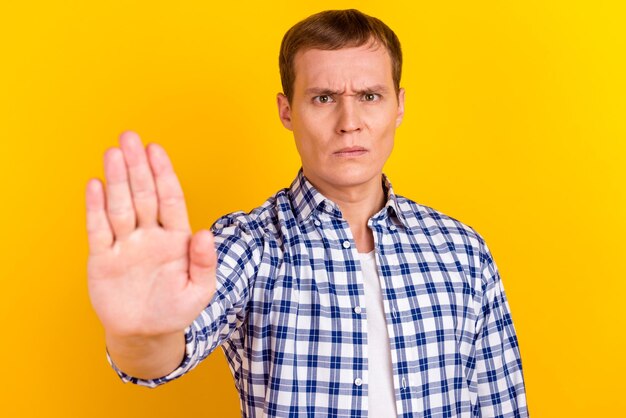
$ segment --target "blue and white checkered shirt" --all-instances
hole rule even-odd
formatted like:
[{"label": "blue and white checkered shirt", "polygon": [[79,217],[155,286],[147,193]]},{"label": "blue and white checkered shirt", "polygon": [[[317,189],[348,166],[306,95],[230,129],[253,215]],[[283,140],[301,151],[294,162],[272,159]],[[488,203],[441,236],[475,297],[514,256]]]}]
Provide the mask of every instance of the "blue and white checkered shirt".
[{"label": "blue and white checkered shirt", "polygon": [[[368,363],[367,315],[359,257],[351,232],[337,205],[320,194],[300,172],[289,189],[283,189],[248,214],[238,212],[222,217],[213,225],[218,255],[218,288],[213,300],[186,331],[186,355],[180,367],[166,377],[147,381],[133,378],[116,369],[123,380],[154,387],[185,374],[221,344],[227,358],[240,396],[243,417],[331,416],[368,417],[368,369],[377,365]],[[519,347],[498,269],[482,237],[474,229],[433,209],[395,195],[387,179],[383,176],[388,198],[385,206],[368,221],[375,241],[375,252],[390,343],[396,404],[398,417],[528,417]]]}]

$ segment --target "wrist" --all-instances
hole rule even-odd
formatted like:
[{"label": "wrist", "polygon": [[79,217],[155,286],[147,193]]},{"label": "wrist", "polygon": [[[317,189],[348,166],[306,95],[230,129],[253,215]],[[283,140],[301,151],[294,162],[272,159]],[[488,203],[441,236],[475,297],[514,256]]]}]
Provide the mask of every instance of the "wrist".
[{"label": "wrist", "polygon": [[106,334],[105,338],[107,350],[112,361],[118,369],[131,376],[143,379],[152,379],[162,377],[172,372],[182,363],[185,353],[185,340],[184,331],[174,333],[154,336],[118,336],[110,334]]}]

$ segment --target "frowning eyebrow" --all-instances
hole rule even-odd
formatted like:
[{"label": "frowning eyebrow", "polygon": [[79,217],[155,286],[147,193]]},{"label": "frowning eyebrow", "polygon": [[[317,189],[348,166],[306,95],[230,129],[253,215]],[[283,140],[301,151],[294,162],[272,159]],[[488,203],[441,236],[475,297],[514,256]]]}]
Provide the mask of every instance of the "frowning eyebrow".
[{"label": "frowning eyebrow", "polygon": [[[318,87],[313,87],[305,90],[305,95],[343,95],[346,91],[341,91]],[[386,94],[388,91],[387,87],[383,85],[373,85],[363,89],[355,90],[355,95],[370,93]]]}]

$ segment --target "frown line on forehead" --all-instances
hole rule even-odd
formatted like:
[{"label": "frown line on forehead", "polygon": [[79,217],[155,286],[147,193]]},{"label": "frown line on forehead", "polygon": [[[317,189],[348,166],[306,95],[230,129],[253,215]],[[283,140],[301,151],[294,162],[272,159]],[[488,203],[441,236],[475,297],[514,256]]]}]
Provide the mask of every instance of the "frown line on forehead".
[{"label": "frown line on forehead", "polygon": [[[325,87],[321,87],[316,86],[305,89],[305,95],[315,94],[316,95],[343,95],[347,93],[345,88],[341,90]],[[373,85],[366,85],[363,87],[356,89],[351,89],[353,94],[374,93],[378,93],[383,94],[388,92],[388,88],[384,85],[380,84],[375,84]]]}]

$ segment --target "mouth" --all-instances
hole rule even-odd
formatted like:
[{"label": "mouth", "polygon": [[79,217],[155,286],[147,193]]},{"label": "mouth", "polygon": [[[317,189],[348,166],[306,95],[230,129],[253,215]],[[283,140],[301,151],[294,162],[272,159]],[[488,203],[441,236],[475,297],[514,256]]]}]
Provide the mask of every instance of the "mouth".
[{"label": "mouth", "polygon": [[333,155],[342,158],[350,158],[362,156],[368,152],[368,150],[362,147],[356,146],[352,147],[350,147],[344,148],[334,152]]}]

